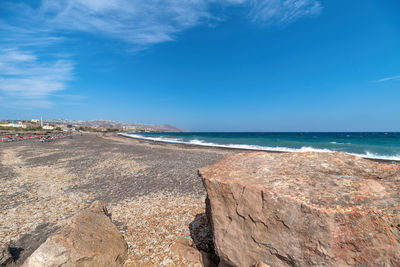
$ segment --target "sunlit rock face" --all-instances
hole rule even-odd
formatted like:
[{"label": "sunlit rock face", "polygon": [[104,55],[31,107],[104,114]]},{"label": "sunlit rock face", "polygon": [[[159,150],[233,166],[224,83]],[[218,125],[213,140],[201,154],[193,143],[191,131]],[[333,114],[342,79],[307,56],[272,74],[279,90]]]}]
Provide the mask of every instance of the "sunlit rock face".
[{"label": "sunlit rock face", "polygon": [[127,244],[121,234],[108,216],[105,202],[95,200],[89,208],[74,216],[71,220],[60,232],[50,236],[23,264],[24,267],[59,267],[63,266],[108,267],[113,267],[122,266],[127,256]]},{"label": "sunlit rock face", "polygon": [[242,266],[253,266],[261,263],[272,266],[400,266],[400,164],[381,163],[341,153],[270,153],[256,152],[231,156],[199,171],[208,194],[207,205],[207,215],[213,230],[215,249],[221,260],[221,265]]}]

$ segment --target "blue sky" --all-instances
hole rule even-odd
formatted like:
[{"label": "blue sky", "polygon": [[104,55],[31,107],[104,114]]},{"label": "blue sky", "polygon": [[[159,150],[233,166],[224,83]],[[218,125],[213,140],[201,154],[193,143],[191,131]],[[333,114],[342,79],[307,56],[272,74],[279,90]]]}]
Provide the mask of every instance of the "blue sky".
[{"label": "blue sky", "polygon": [[30,118],[42,115],[46,118],[89,119],[105,119],[144,123],[167,123],[186,130],[199,131],[400,131],[400,15],[400,2],[396,0],[375,1],[347,0],[323,1],[305,0],[60,0],[12,1],[0,0],[0,118]]}]

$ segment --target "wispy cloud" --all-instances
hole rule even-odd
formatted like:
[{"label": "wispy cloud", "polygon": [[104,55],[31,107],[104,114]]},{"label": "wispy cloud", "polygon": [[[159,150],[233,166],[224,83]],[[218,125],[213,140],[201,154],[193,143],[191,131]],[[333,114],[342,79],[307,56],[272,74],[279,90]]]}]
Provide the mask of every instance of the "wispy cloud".
[{"label": "wispy cloud", "polygon": [[207,11],[208,5],[207,1],[201,0],[167,0],[163,1],[155,0],[116,0],[112,1],[104,0],[64,0],[60,1],[44,0],[40,9],[40,17],[48,26],[53,28],[87,32],[106,35],[134,44],[143,45],[148,45],[161,42],[173,40],[176,33],[199,24],[201,21],[209,19],[211,15]]},{"label": "wispy cloud", "polygon": [[[31,38],[30,43],[39,42],[47,38],[49,42],[57,42],[63,37],[48,36],[49,32],[56,32],[62,30],[86,32],[106,36],[117,39],[146,48],[150,45],[175,39],[177,34],[189,28],[201,25],[213,25],[220,20],[220,16],[226,15],[214,11],[213,7],[217,6],[232,7],[240,7],[246,10],[251,21],[258,23],[273,25],[285,25],[293,22],[303,17],[319,15],[322,8],[319,0],[225,0],[219,1],[213,0],[91,0],[42,0],[39,9],[33,9],[27,5],[18,4],[21,14],[34,20],[36,25],[40,25],[40,31],[30,29],[14,29],[13,31],[17,37],[35,31],[36,35]],[[34,39],[38,34],[44,36],[39,39]]]},{"label": "wispy cloud", "polygon": [[[29,22],[22,24],[18,26],[11,26],[0,21],[0,32],[1,42],[2,46],[23,47],[33,47],[48,46],[60,43],[66,40],[67,38],[56,34],[49,30],[44,30],[40,28],[44,25],[37,25],[36,28],[28,29],[26,25],[27,23],[29,26]],[[36,21],[32,21],[31,25],[32,24],[36,24]]]},{"label": "wispy cloud", "polygon": [[73,62],[69,60],[65,60],[43,61],[31,51],[22,51],[18,49],[2,49],[0,52],[0,91],[5,95],[15,99],[19,99],[23,103],[31,103],[35,102],[47,107],[49,106],[49,102],[48,97],[56,92],[66,89],[66,82],[72,79],[73,75]]},{"label": "wispy cloud", "polygon": [[397,76],[393,76],[380,79],[375,81],[376,82],[383,82],[396,80],[400,80],[400,75],[395,75]]},{"label": "wispy cloud", "polygon": [[43,108],[48,109],[53,108],[55,107],[55,103],[47,99],[32,99],[8,98],[4,100],[0,99],[0,103],[2,107],[4,107],[12,109],[16,109],[21,110],[19,109],[25,110],[29,110],[38,108],[42,109]]},{"label": "wispy cloud", "polygon": [[297,20],[302,17],[311,16],[315,16],[319,15],[322,9],[321,5],[318,1],[312,0],[269,0],[265,1],[259,0],[251,0],[250,3],[251,7],[250,16],[251,20],[255,22],[260,22],[270,24],[288,24],[293,22]]},{"label": "wispy cloud", "polygon": [[244,8],[251,22],[263,25],[287,25],[303,17],[314,16],[320,14],[322,8],[319,0],[58,0],[41,0],[35,8],[23,2],[17,3],[3,0],[0,8],[8,17],[0,18],[0,89],[3,98],[13,99],[9,103],[46,107],[51,107],[54,103],[49,99],[67,88],[67,84],[73,77],[74,63],[64,51],[46,50],[47,47],[54,47],[70,39],[70,33],[80,32],[102,36],[116,40],[120,40],[131,45],[133,50],[142,50],[158,43],[175,40],[181,31],[201,25],[210,25],[214,27],[229,15],[223,13],[231,7]]}]

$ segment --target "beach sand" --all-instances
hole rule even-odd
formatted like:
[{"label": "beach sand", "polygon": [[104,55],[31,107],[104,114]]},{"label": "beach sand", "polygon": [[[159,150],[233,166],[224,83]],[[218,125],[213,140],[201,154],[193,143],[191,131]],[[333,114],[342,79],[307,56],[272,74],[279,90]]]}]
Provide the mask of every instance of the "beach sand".
[{"label": "beach sand", "polygon": [[226,156],[241,151],[235,150],[158,143],[117,136],[99,137],[93,134],[82,135],[47,143],[32,141],[0,144],[0,240],[10,242],[13,254],[17,259],[17,265],[21,264],[49,235],[64,225],[67,219],[86,207],[93,201],[98,199],[106,201],[112,219],[123,234],[129,246],[129,257],[125,266],[178,266],[183,264],[175,261],[170,253],[170,247],[177,239],[186,238],[191,240],[189,226],[198,214],[204,213],[205,190],[197,173],[197,169],[216,162]]}]

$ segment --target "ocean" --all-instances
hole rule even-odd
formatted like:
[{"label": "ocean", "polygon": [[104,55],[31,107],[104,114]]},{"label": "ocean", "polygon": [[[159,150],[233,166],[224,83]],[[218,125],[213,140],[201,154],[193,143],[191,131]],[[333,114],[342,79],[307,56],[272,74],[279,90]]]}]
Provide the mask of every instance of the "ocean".
[{"label": "ocean", "polygon": [[388,132],[336,132],[332,133],[300,132],[245,132],[241,133],[237,132],[192,132],[182,133],[129,133],[124,135],[136,138],[149,140],[192,145],[197,145],[234,148],[271,151],[294,152],[306,152],[310,151],[323,152],[343,152],[368,158],[391,160],[396,161],[400,161],[400,133]]}]

